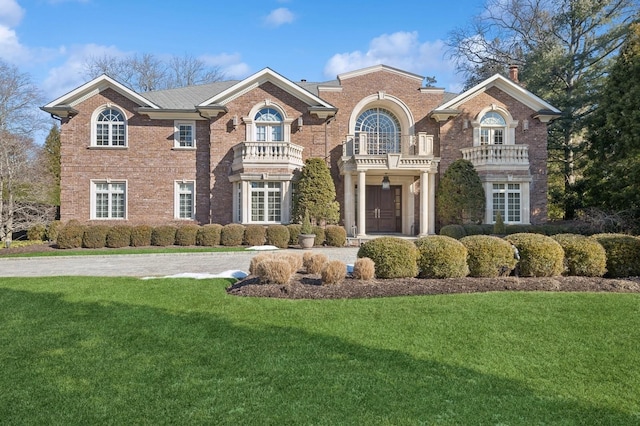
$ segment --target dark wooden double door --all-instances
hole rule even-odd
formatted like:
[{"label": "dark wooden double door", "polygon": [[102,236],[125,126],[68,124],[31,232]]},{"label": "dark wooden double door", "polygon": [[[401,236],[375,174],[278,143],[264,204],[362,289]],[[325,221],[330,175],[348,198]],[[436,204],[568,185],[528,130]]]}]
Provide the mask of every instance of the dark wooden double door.
[{"label": "dark wooden double door", "polygon": [[390,189],[384,189],[379,185],[368,185],[366,188],[366,233],[396,233],[401,232],[401,186],[391,186]]}]

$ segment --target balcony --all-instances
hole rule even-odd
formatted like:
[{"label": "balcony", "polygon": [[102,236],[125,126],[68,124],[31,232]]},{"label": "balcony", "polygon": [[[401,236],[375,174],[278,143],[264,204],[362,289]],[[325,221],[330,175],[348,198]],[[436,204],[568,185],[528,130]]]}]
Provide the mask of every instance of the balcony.
[{"label": "balcony", "polygon": [[304,165],[302,158],[303,147],[289,142],[243,142],[233,147],[234,155],[232,166],[232,171],[246,171],[251,168],[264,169],[272,168],[277,169],[287,169],[291,171],[300,168]]},{"label": "balcony", "polygon": [[463,159],[470,161],[478,171],[519,170],[528,170],[529,166],[528,145],[493,145],[491,144],[461,149]]}]

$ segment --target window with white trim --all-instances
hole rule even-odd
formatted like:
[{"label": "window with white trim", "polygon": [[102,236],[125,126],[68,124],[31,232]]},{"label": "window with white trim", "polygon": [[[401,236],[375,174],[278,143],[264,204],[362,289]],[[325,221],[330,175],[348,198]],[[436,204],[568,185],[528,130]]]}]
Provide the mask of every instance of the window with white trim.
[{"label": "window with white trim", "polygon": [[174,121],[174,148],[194,148],[196,139],[196,127],[194,121]]},{"label": "window with white trim", "polygon": [[95,146],[114,147],[126,147],[126,122],[124,114],[120,111],[114,108],[106,108],[96,115],[94,126],[94,138],[93,143]]},{"label": "window with white trim", "polygon": [[93,200],[92,219],[126,219],[126,182],[94,181],[92,184]]},{"label": "window with white trim", "polygon": [[177,181],[175,185],[175,215],[176,219],[193,219],[195,216],[195,183],[192,181]]},{"label": "window with white trim", "polygon": [[283,141],[283,118],[280,112],[273,108],[267,108],[263,108],[254,116],[255,130],[255,141],[265,141],[270,142]]},{"label": "window with white trim", "polygon": [[505,143],[506,122],[503,116],[494,111],[488,111],[480,120],[480,145],[499,144],[501,145]]},{"label": "window with white trim", "polygon": [[506,184],[502,183],[500,184],[493,184],[493,189],[492,193],[493,199],[493,220],[495,223],[499,211],[505,223],[518,223],[522,222],[521,213],[521,185],[517,183],[510,183]]},{"label": "window with white trim", "polygon": [[372,108],[361,113],[356,122],[355,131],[357,135],[366,134],[367,146],[367,153],[373,155],[379,155],[389,153],[399,153],[401,148],[400,144],[401,128],[400,123],[396,116],[389,110],[382,108]]},{"label": "window with white trim", "polygon": [[251,216],[251,222],[260,222],[279,223],[281,220],[282,194],[282,182],[250,182]]}]

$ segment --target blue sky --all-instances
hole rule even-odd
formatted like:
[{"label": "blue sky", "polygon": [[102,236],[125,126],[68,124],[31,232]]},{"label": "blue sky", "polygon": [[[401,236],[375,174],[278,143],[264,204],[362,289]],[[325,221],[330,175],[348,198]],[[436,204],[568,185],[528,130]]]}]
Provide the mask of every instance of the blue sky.
[{"label": "blue sky", "polygon": [[243,78],[268,66],[291,80],[325,81],[333,79],[339,73],[381,63],[426,76],[436,76],[438,86],[454,92],[460,92],[462,80],[446,57],[443,41],[451,30],[466,23],[481,10],[482,0],[459,0],[443,4],[426,0],[348,1],[273,0],[226,2],[206,1],[86,0],[0,0],[0,58],[19,67],[22,72],[28,72],[43,90],[48,102],[85,82],[83,67],[87,57],[107,54],[152,53],[158,56],[189,54],[221,68],[229,79]]}]

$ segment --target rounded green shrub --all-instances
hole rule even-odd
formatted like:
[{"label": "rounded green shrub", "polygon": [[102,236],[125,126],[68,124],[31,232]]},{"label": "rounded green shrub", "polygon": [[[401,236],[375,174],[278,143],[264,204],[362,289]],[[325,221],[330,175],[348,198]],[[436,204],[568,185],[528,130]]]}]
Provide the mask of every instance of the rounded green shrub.
[{"label": "rounded green shrub", "polygon": [[59,248],[64,249],[78,248],[82,246],[82,242],[84,233],[85,226],[81,225],[79,222],[72,220],[60,228],[56,241]]},{"label": "rounded green shrub", "polygon": [[178,227],[176,232],[175,239],[175,244],[181,246],[192,246],[196,245],[196,240],[197,236],[200,226],[193,224],[185,224]]},{"label": "rounded green shrub", "polygon": [[267,244],[275,246],[279,248],[287,248],[289,244],[289,237],[290,239],[289,229],[284,225],[278,224],[274,224],[268,226],[266,230],[266,238]]},{"label": "rounded green shrub", "polygon": [[446,225],[441,228],[439,234],[443,236],[447,236],[459,240],[467,235],[465,229],[462,225],[453,224],[451,225]]},{"label": "rounded green shrub", "polygon": [[151,239],[153,228],[148,225],[137,225],[132,228],[131,235],[131,246],[136,247],[145,247],[151,245]]},{"label": "rounded green shrub", "polygon": [[469,274],[469,269],[467,265],[467,249],[462,243],[455,239],[444,235],[431,235],[416,240],[415,244],[418,249],[419,253],[417,264],[419,271],[419,276],[423,278],[457,278],[464,277]]},{"label": "rounded green shrub", "polygon": [[251,246],[261,246],[265,244],[266,238],[266,231],[263,225],[254,224],[250,224],[245,227],[244,234],[244,244]]},{"label": "rounded green shrub", "polygon": [[46,237],[46,228],[44,224],[36,224],[32,226],[27,230],[27,240],[32,241],[44,241]]},{"label": "rounded green shrub", "polygon": [[323,227],[319,226],[313,226],[313,234],[315,234],[315,238],[314,243],[315,246],[320,246],[324,245],[326,238],[325,230]]},{"label": "rounded green shrub", "polygon": [[473,277],[488,277],[490,278],[510,275],[517,263],[512,245],[508,242],[498,237],[486,235],[473,235],[462,238],[460,242],[466,247],[468,252],[467,261],[469,268],[469,275]]},{"label": "rounded green shrub", "polygon": [[596,234],[591,237],[600,243],[606,251],[606,265],[607,271],[606,276],[612,278],[636,276],[640,276],[640,238],[622,234]]},{"label": "rounded green shrub", "polygon": [[111,227],[107,233],[106,240],[106,246],[110,248],[119,248],[126,247],[130,246],[131,242],[131,236],[132,230],[131,226],[125,225],[116,225]]},{"label": "rounded green shrub", "polygon": [[551,238],[540,234],[524,233],[517,233],[505,237],[505,240],[514,245],[518,250],[520,258],[518,265],[520,276],[529,277],[544,277],[557,276],[561,275],[564,269],[564,252],[560,244]]},{"label": "rounded green shrub", "polygon": [[464,224],[463,227],[467,236],[476,235],[488,235],[492,234],[493,230],[493,225],[487,224],[482,225],[480,224]]},{"label": "rounded green shrub", "polygon": [[361,258],[368,257],[375,263],[375,270],[377,278],[399,278],[416,277],[418,273],[417,261],[418,255],[418,249],[412,242],[395,237],[381,237],[366,242],[361,246],[356,257]]},{"label": "rounded green shrub", "polygon": [[87,227],[86,226],[84,233],[83,232],[82,246],[86,248],[104,248],[106,245],[106,237],[110,227],[105,225],[92,225]]},{"label": "rounded green shrub", "polygon": [[558,234],[551,237],[562,246],[565,254],[565,263],[568,275],[576,276],[602,277],[606,272],[606,252],[602,245],[596,240],[585,236],[573,234]]},{"label": "rounded green shrub", "polygon": [[333,247],[342,247],[346,245],[347,236],[346,231],[342,226],[334,225],[328,225],[325,230],[325,236],[327,245]]},{"label": "rounded green shrub", "polygon": [[242,224],[232,223],[230,224],[224,225],[221,231],[221,238],[220,243],[224,246],[241,246],[244,240],[245,228]]},{"label": "rounded green shrub", "polygon": [[300,234],[302,225],[300,224],[289,224],[285,226],[288,228],[289,232],[289,245],[297,245],[298,243],[298,237]]},{"label": "rounded green shrub", "polygon": [[59,230],[62,226],[60,221],[58,220],[54,220],[49,223],[47,227],[46,234],[46,238],[50,241],[56,241],[57,239],[58,234]]},{"label": "rounded green shrub", "polygon": [[161,225],[153,228],[151,235],[151,245],[155,246],[159,246],[163,247],[176,244],[175,243],[177,227],[170,225]]},{"label": "rounded green shrub", "polygon": [[220,245],[220,241],[221,235],[222,225],[218,224],[207,224],[199,228],[196,240],[196,244],[200,246],[204,246],[211,247]]}]

